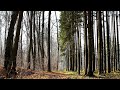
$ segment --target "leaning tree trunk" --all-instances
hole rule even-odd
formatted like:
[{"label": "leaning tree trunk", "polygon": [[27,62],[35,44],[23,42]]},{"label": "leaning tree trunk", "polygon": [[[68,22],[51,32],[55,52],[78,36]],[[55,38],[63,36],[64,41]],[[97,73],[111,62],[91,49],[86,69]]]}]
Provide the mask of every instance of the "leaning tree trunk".
[{"label": "leaning tree trunk", "polygon": [[21,68],[23,65],[23,56],[22,45],[22,36],[23,24],[22,25],[21,36]]},{"label": "leaning tree trunk", "polygon": [[17,18],[19,11],[13,11],[13,12],[11,16],[11,20],[9,29],[8,34],[7,40],[6,43],[5,54],[4,67],[7,71],[8,63],[9,65],[11,55],[10,54],[12,49],[13,39],[14,28]]},{"label": "leaning tree trunk", "polygon": [[[11,74],[15,75],[16,73],[16,59],[18,47],[19,38],[21,26],[21,24],[23,16],[23,11],[19,11],[19,17],[17,25],[16,36],[14,40],[14,44],[12,49],[9,65],[8,63],[8,68],[7,71],[8,69],[7,75],[8,73],[8,77],[12,77],[10,76]],[[13,63],[13,67],[12,65]],[[12,68],[12,69],[11,70],[11,68]]]},{"label": "leaning tree trunk", "polygon": [[5,19],[6,23],[5,30],[5,34],[4,41],[5,39],[4,44],[4,49],[6,46],[6,33],[8,26],[8,14],[6,10],[6,15]]}]

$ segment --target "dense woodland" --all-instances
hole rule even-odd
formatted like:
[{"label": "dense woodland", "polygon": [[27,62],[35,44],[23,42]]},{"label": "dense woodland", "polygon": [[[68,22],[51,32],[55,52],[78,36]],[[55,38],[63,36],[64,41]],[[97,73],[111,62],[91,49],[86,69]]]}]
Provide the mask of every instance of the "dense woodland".
[{"label": "dense woodland", "polygon": [[[52,78],[57,79],[62,79],[60,78],[67,79],[83,79],[87,77],[92,78],[120,78],[120,59],[119,61],[120,53],[120,44],[119,46],[120,39],[119,35],[120,23],[120,11],[0,11],[0,78],[9,79],[17,79],[30,78],[34,79],[36,76],[38,80],[42,77],[50,79]],[[27,77],[22,77],[25,76]]]}]

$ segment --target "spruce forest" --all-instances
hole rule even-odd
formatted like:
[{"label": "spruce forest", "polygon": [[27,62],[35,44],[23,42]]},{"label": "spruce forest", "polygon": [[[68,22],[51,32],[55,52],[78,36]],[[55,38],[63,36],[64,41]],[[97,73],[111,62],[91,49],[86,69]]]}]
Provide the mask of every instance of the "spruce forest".
[{"label": "spruce forest", "polygon": [[120,39],[119,33],[120,27],[120,11],[0,11],[0,79],[120,79],[120,43],[119,45]]}]

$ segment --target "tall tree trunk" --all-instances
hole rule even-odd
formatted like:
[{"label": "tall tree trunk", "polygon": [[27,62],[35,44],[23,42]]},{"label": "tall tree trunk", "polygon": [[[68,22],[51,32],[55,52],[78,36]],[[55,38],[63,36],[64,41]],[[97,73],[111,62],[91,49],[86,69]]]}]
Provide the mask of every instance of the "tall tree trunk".
[{"label": "tall tree trunk", "polygon": [[0,37],[1,49],[1,57],[2,55],[2,44],[1,33],[1,26],[0,28]]},{"label": "tall tree trunk", "polygon": [[117,58],[116,45],[116,31],[115,34],[115,45],[113,46],[115,46],[114,50],[115,48],[114,53],[115,51],[114,55],[115,61],[114,63],[115,63],[114,67],[114,71],[118,70],[117,69]]},{"label": "tall tree trunk", "polygon": [[43,10],[42,21],[42,53],[41,51],[42,55],[42,68],[44,72],[44,12]]},{"label": "tall tree trunk", "polygon": [[8,63],[9,65],[11,54],[10,56],[11,53],[13,41],[13,38],[14,28],[17,18],[19,11],[13,11],[11,17],[10,27],[9,28],[8,35],[6,43],[5,54],[4,67],[7,71]]},{"label": "tall tree trunk", "polygon": [[74,40],[73,39],[73,43],[72,47],[73,45],[72,52],[72,71],[74,71],[74,65],[75,57],[74,59],[75,54],[74,56],[75,52],[74,54],[75,46]]},{"label": "tall tree trunk", "polygon": [[34,47],[33,60],[33,70],[35,70],[35,66],[36,58],[36,43],[35,30],[35,10],[34,13],[34,19],[33,30],[34,42]]},{"label": "tall tree trunk", "polygon": [[98,11],[98,54],[99,68],[99,74],[100,74],[104,73],[102,72],[103,70],[103,64],[102,51],[102,29],[101,16],[101,11]]},{"label": "tall tree trunk", "polygon": [[108,61],[108,73],[112,72],[111,71],[110,64],[110,48],[109,41],[110,43],[109,36],[109,29],[108,16],[108,11],[106,11],[106,20],[107,32],[107,49]]},{"label": "tall tree trunk", "polygon": [[23,24],[22,25],[21,36],[21,68],[23,65],[23,56],[22,45],[22,36]]},{"label": "tall tree trunk", "polygon": [[117,55],[116,52],[116,36],[115,23],[115,15],[113,11],[113,16],[114,28],[113,38],[114,40],[113,45],[114,43],[113,47],[114,45],[113,49],[114,47],[114,71],[118,70],[117,69],[117,62],[116,58],[117,60],[116,55]]},{"label": "tall tree trunk", "polygon": [[[103,70],[103,59],[105,58],[103,57],[103,29],[102,29],[102,17],[101,17],[101,30],[102,30],[101,32],[101,73],[104,73],[104,70]],[[101,12],[102,13],[102,12]],[[102,16],[102,15],[101,16]]]},{"label": "tall tree trunk", "polygon": [[68,50],[69,54],[68,58],[69,58],[68,70],[69,71],[70,71],[71,61],[70,56],[71,58],[70,53],[70,46],[72,45],[69,45],[69,49]]},{"label": "tall tree trunk", "polygon": [[[77,71],[79,69],[77,68],[78,67],[78,63],[77,62],[78,62],[78,47],[76,42],[76,65],[75,64],[76,67],[75,70]],[[76,39],[76,40],[78,40]],[[76,33],[77,34],[77,33]],[[77,37],[76,38],[77,38]]]},{"label": "tall tree trunk", "polygon": [[12,51],[12,53],[11,62],[13,59],[13,65],[12,70],[16,71],[16,60],[18,47],[19,38],[20,34],[21,24],[23,16],[23,11],[20,11],[19,14],[18,24],[17,25],[16,36],[14,40],[15,41],[14,44]]},{"label": "tall tree trunk", "polygon": [[28,53],[28,62],[27,60],[28,64],[27,69],[30,69],[30,54],[32,47],[32,23],[33,11],[31,11],[31,17],[29,21],[30,25],[30,43]]},{"label": "tall tree trunk", "polygon": [[113,31],[114,29],[113,34],[113,71],[115,71],[115,46],[116,48],[115,43],[115,21],[114,14],[114,10],[113,13],[113,17],[112,15],[113,19]]},{"label": "tall tree trunk", "polygon": [[114,10],[112,13],[111,26],[111,30],[110,34],[111,34],[113,33],[113,36],[111,35],[111,57],[110,55],[111,59],[111,71],[114,71],[114,15],[113,16]]},{"label": "tall tree trunk", "polygon": [[67,60],[66,64],[67,68],[66,66],[66,71],[69,71],[69,45],[67,45],[67,49],[66,54]]},{"label": "tall tree trunk", "polygon": [[71,51],[72,52],[71,55],[72,53],[71,59],[72,57],[72,71],[74,71],[74,33],[73,35],[74,29],[74,11],[73,11],[69,14],[71,14],[71,48],[72,46]]},{"label": "tall tree trunk", "polygon": [[51,72],[51,63],[50,60],[51,62],[50,57],[50,27],[51,15],[51,11],[49,11],[48,22],[48,72]]},{"label": "tall tree trunk", "polygon": [[92,47],[91,49],[92,45],[92,35],[93,31],[91,27],[92,23],[91,22],[91,11],[88,11],[88,33],[89,43],[88,47],[89,47],[88,53],[89,61],[89,69],[88,74],[89,76],[93,76],[92,63],[92,57],[93,53],[90,52],[93,52]]},{"label": "tall tree trunk", "polygon": [[[91,35],[92,33],[91,37],[92,35],[91,39],[92,37],[92,54],[93,66],[93,73],[95,70],[95,56],[94,43],[94,34],[92,30]],[[93,11],[91,11],[91,28],[93,31]]]},{"label": "tall tree trunk", "polygon": [[[98,43],[99,45],[98,40],[98,35],[99,29],[98,30],[99,26],[99,25],[98,23],[97,25],[97,61],[96,65],[97,63],[97,68],[99,68],[99,64],[98,57],[99,57],[98,50]],[[98,11],[96,11],[96,14],[97,24],[98,22]]]},{"label": "tall tree trunk", "polygon": [[81,25],[80,28],[80,34],[79,39],[80,37],[79,41],[80,43],[79,42],[80,52],[80,70],[82,70],[82,54],[81,41]]},{"label": "tall tree trunk", "polygon": [[57,25],[57,38],[58,47],[58,51],[57,64],[57,70],[58,70],[59,58],[59,42],[58,38],[59,39],[58,35],[59,37],[58,28],[58,24],[56,12],[55,10],[56,21]]},{"label": "tall tree trunk", "polygon": [[[14,40],[15,41],[13,46],[12,49],[10,60],[8,67],[8,74],[7,72],[8,76],[9,78],[11,73],[12,74],[14,74],[12,75],[16,74],[16,59],[18,47],[19,38],[21,26],[21,24],[23,16],[23,11],[19,11],[19,17],[17,25],[16,36]],[[13,67],[12,65],[13,63]],[[11,69],[12,67],[12,71]]]},{"label": "tall tree trunk", "polygon": [[104,70],[106,74],[106,40],[105,35],[105,31],[104,18],[104,10],[103,13],[103,27],[104,39]]},{"label": "tall tree trunk", "polygon": [[41,11],[40,13],[39,18],[39,28],[37,36],[38,36],[37,41],[38,39],[38,56],[39,68],[41,68],[40,59],[40,52],[41,48],[40,41],[40,34],[41,26],[40,28],[41,24],[41,20],[40,22],[41,15]]},{"label": "tall tree trunk", "polygon": [[116,13],[116,21],[117,33],[117,48],[118,56],[117,54],[118,58],[117,56],[117,62],[118,68],[119,70],[119,38],[118,25],[118,17]]},{"label": "tall tree trunk", "polygon": [[4,50],[6,46],[6,33],[8,26],[8,14],[6,10],[6,15],[5,19],[6,21],[5,32],[5,36],[4,41],[5,39],[4,46]]},{"label": "tall tree trunk", "polygon": [[[75,43],[76,48],[75,49],[75,71],[77,71],[77,55],[78,57],[77,52],[78,54],[77,50],[78,48],[77,47],[77,43]],[[76,40],[77,40],[77,39],[76,38]]]},{"label": "tall tree trunk", "polygon": [[78,30],[77,30],[78,42],[78,73],[80,76],[80,35],[78,26],[77,25]]},{"label": "tall tree trunk", "polygon": [[71,50],[72,47],[70,43],[70,71],[72,71],[72,48]]},{"label": "tall tree trunk", "polygon": [[87,14],[85,10],[84,13],[84,19],[85,23],[84,26],[85,24],[84,29],[85,37],[84,35],[85,43],[85,58],[86,64],[85,71],[85,75],[87,75],[88,69],[88,52],[87,39]]}]

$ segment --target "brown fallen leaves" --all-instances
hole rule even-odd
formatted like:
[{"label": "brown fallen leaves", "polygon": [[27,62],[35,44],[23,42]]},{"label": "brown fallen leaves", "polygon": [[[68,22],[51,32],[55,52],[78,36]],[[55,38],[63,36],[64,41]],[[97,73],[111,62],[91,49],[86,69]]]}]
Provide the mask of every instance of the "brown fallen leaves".
[{"label": "brown fallen leaves", "polygon": [[[34,71],[29,69],[29,70],[21,68],[17,68],[17,74],[16,78],[13,79],[120,79],[120,72],[113,73],[107,74],[104,76],[98,76],[92,77],[81,75],[76,74],[78,73],[70,72],[60,72],[56,71],[58,72],[54,72],[40,71]],[[1,65],[0,68],[0,79],[6,79],[5,76],[6,75],[5,71]]]},{"label": "brown fallen leaves", "polygon": [[40,71],[42,72],[38,71],[40,72],[34,72],[34,74],[21,77],[23,78],[21,79],[67,79],[68,77],[68,76],[60,73],[50,72]]}]

